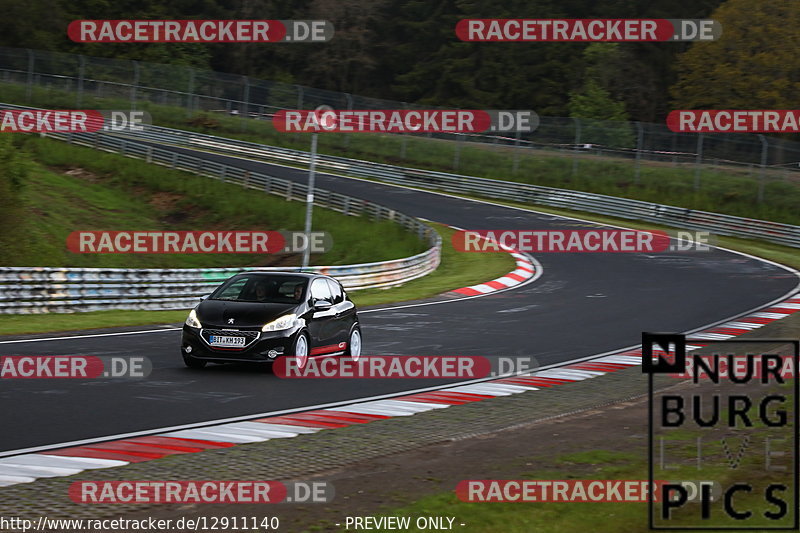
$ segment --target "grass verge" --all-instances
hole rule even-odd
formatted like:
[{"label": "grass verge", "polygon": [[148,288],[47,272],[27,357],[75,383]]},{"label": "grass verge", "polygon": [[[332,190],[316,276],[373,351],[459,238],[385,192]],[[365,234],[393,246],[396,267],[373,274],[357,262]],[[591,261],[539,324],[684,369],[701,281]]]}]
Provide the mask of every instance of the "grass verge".
[{"label": "grass verge", "polygon": [[[430,297],[453,289],[494,279],[514,269],[515,262],[509,254],[488,253],[484,254],[456,252],[449,244],[454,230],[438,224],[432,224],[442,237],[444,243],[441,264],[433,273],[398,287],[386,289],[370,289],[352,292],[351,296],[357,305],[362,307]],[[65,331],[111,327],[180,323],[186,318],[187,310],[169,311],[134,311],[121,310],[66,314],[18,315],[0,315],[0,335],[22,334]]]},{"label": "grass verge", "polygon": [[[417,517],[454,517],[456,524],[465,524],[465,530],[487,533],[551,533],[592,531],[597,533],[648,532],[648,504],[644,502],[546,502],[472,503],[462,501],[451,491],[425,497],[400,507],[381,510],[381,516],[412,517],[412,526]],[[668,456],[669,480],[715,480],[726,490],[737,482],[746,482],[752,486],[752,492],[737,492],[733,500],[735,509],[740,512],[747,510],[753,514],[746,522],[729,518],[723,507],[723,498],[717,496],[710,506],[710,519],[700,520],[700,503],[689,503],[684,507],[673,511],[673,519],[668,522],[658,520],[657,524],[692,531],[701,521],[704,528],[744,528],[754,531],[765,531],[759,528],[779,525],[763,516],[765,512],[777,512],[779,506],[764,500],[764,490],[772,482],[764,467],[763,455],[753,450],[733,460],[717,435],[709,436],[707,431],[685,430],[680,437],[671,434]],[[647,453],[622,452],[610,448],[584,451],[561,455],[546,461],[543,467],[520,472],[514,479],[529,480],[648,480]],[[773,493],[787,504],[788,518],[792,516],[793,496],[790,489]],[[704,464],[701,474],[697,470],[697,439],[702,439]],[[738,446],[742,439],[728,435],[729,445]],[[660,504],[656,504],[653,511],[660,512]],[[735,469],[730,466],[732,461],[739,463]],[[422,531],[412,527],[404,531]],[[776,474],[785,480],[786,474]]]},{"label": "grass verge", "polygon": [[[15,221],[0,228],[0,248],[4,266],[43,266],[151,268],[190,268],[284,265],[300,265],[300,254],[80,254],[69,252],[64,245],[69,232],[83,230],[300,230],[304,227],[305,207],[301,202],[287,201],[282,198],[124,157],[47,139],[24,137],[24,149],[30,156],[30,169],[19,194],[19,203],[24,207]],[[324,265],[349,264],[402,258],[425,251],[426,244],[397,224],[344,215],[331,210],[316,208],[313,229],[327,231],[335,243],[330,251],[312,256],[312,264]]]}]

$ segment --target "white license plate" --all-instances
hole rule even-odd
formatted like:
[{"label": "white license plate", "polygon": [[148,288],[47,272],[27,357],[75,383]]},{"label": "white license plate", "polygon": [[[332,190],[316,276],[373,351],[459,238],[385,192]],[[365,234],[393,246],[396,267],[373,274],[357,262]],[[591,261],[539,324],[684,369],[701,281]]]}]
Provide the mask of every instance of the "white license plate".
[{"label": "white license plate", "polygon": [[228,336],[224,336],[212,335],[210,338],[210,344],[213,346],[227,346],[238,347],[246,345],[246,341],[245,337]]}]

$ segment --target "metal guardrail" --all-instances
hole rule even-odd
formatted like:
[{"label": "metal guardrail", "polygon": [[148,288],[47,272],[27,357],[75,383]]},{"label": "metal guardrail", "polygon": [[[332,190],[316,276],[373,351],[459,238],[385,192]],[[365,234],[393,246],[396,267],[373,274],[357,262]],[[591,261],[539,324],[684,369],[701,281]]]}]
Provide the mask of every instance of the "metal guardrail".
[{"label": "metal guardrail", "polygon": [[[676,227],[711,232],[721,235],[759,239],[793,247],[800,247],[800,226],[696,210],[661,204],[578,191],[403,167],[327,155],[317,155],[317,168],[342,175],[443,191],[584,211],[627,219],[640,220]],[[126,135],[152,142],[246,157],[282,164],[305,166],[310,162],[307,152],[149,125],[144,131]]]},{"label": "metal guardrail", "polygon": [[[39,313],[89,311],[115,309],[180,309],[193,307],[199,296],[208,293],[220,283],[235,273],[249,270],[266,271],[300,271],[302,267],[263,267],[184,269],[57,268],[41,267],[0,267],[0,313]],[[365,215],[378,220],[390,220],[415,233],[431,246],[428,250],[410,257],[395,260],[339,266],[313,266],[303,270],[333,275],[349,290],[390,287],[424,276],[437,268],[440,262],[441,238],[435,230],[414,218],[384,206],[315,187],[314,204],[349,215]],[[47,135],[72,143],[121,154],[272,194],[291,200],[306,200],[307,185],[270,176],[135,142],[104,133]]]}]

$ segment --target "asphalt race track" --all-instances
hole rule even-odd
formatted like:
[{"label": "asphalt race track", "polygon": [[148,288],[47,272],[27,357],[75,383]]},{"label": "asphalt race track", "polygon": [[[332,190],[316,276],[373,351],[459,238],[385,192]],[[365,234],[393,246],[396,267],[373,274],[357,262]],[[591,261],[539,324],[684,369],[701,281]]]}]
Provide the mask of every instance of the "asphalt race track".
[{"label": "asphalt race track", "polygon": [[[544,272],[539,279],[522,287],[478,298],[420,306],[385,306],[361,314],[366,354],[534,356],[542,366],[638,344],[641,331],[689,331],[739,315],[785,295],[799,283],[794,274],[780,267],[727,251],[643,254],[538,254]],[[211,366],[197,372],[184,367],[179,351],[180,331],[150,326],[116,331],[154,331],[145,333],[25,342],[0,342],[0,355],[117,355],[150,357],[154,368],[150,378],[137,380],[3,379],[0,383],[0,452],[19,449],[327,403],[437,385],[429,380],[283,380],[248,366]],[[468,229],[576,229],[594,227],[587,223],[428,193],[322,174],[317,176],[318,187],[378,202],[408,214]],[[306,181],[305,171],[208,154],[204,157],[287,179]],[[45,337],[69,337],[67,333]]]}]

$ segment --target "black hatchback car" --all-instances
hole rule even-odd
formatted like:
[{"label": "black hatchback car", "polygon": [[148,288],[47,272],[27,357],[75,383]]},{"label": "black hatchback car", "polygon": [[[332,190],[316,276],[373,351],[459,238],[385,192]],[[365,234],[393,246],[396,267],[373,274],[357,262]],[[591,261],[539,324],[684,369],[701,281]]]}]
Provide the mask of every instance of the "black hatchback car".
[{"label": "black hatchback car", "polygon": [[189,368],[203,368],[207,363],[250,362],[270,363],[280,356],[294,356],[302,369],[309,357],[328,355],[348,355],[356,360],[361,354],[362,338],[356,307],[338,281],[328,276],[302,273],[247,272],[231,277],[191,311],[183,327],[181,352],[185,363]]}]

